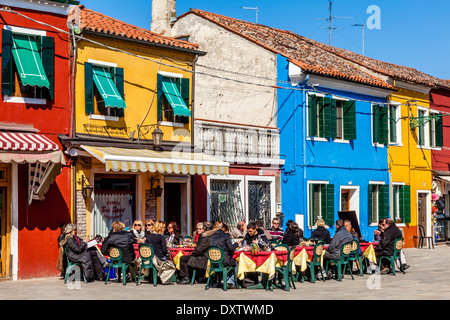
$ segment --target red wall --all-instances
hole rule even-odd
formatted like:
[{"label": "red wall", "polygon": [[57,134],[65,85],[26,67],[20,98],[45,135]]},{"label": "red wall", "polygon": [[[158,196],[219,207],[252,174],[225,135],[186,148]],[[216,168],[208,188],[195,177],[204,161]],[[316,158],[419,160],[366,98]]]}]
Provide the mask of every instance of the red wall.
[{"label": "red wall", "polygon": [[[34,200],[30,206],[27,201],[27,192],[28,172],[27,165],[19,165],[19,182],[18,253],[18,279],[38,277],[54,276],[60,273],[56,269],[56,264],[58,252],[57,239],[60,233],[59,227],[63,224],[70,222],[70,210],[71,192],[70,183],[71,179],[69,166],[64,167],[62,171],[50,188],[43,202]],[[4,103],[2,98],[0,104],[0,122],[4,122],[33,125],[39,132],[60,145],[57,134],[70,134],[71,118],[69,88],[70,71],[68,53],[69,55],[69,43],[67,35],[59,33],[49,27],[44,26],[12,13],[2,12],[0,22],[0,26],[3,30],[3,24],[47,31],[47,36],[54,37],[55,43],[55,93],[53,101],[48,101],[48,105],[28,105],[17,103]],[[36,20],[41,21],[66,31],[66,16],[47,13],[41,13],[12,7],[11,9]]]},{"label": "red wall", "polygon": [[[450,147],[450,115],[442,117],[443,121],[443,142],[444,148],[441,148],[441,150],[431,150],[432,156],[432,170],[437,171],[450,171],[450,149],[445,149]],[[450,91],[446,90],[432,90],[431,95],[430,108],[436,110],[442,111],[444,113],[450,113]]]}]

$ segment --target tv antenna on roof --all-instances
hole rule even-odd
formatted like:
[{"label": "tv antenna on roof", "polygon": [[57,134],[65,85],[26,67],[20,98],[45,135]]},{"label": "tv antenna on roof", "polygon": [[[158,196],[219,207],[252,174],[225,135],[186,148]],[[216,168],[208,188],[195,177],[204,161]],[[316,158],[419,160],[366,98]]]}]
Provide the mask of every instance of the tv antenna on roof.
[{"label": "tv antenna on roof", "polygon": [[256,14],[256,24],[258,24],[258,14],[259,10],[258,7],[241,7],[241,9],[255,10]]},{"label": "tv antenna on roof", "polygon": [[341,29],[343,28],[332,27],[332,22],[334,19],[343,18],[353,19],[355,17],[336,17],[332,15],[332,1],[328,1],[329,13],[329,18],[316,18],[316,20],[325,20],[329,22],[329,26],[327,27],[320,27],[323,28],[329,29],[329,45],[331,45],[331,36],[332,30]]}]

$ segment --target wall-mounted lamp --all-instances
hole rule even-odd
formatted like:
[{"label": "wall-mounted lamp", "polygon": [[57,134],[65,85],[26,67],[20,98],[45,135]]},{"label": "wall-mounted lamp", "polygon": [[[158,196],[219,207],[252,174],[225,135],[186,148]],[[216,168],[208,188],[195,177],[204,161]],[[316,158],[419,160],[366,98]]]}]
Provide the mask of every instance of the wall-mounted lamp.
[{"label": "wall-mounted lamp", "polygon": [[89,183],[89,179],[84,176],[82,176],[80,180],[81,180],[82,188],[82,194],[83,198],[90,198],[92,194],[93,190],[93,189]]},{"label": "wall-mounted lamp", "polygon": [[161,146],[163,137],[163,133],[161,129],[158,127],[157,127],[153,130],[152,134],[154,147],[158,147],[157,148]]},{"label": "wall-mounted lamp", "polygon": [[150,190],[152,194],[156,197],[161,197],[163,190],[164,189],[160,187],[159,184],[154,188],[153,185],[154,182],[158,182],[159,180],[152,177],[150,180],[149,178],[149,180],[151,184],[151,188]]}]

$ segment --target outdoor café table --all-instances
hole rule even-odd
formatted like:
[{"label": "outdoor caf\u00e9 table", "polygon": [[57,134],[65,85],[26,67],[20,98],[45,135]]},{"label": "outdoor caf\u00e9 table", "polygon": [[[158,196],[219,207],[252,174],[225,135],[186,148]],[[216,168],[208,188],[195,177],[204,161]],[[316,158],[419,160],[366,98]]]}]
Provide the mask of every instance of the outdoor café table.
[{"label": "outdoor caf\u00e9 table", "polygon": [[190,255],[194,249],[194,247],[188,247],[185,246],[181,247],[168,248],[170,255],[170,256],[176,266],[179,271],[180,268],[180,257],[184,255]]}]

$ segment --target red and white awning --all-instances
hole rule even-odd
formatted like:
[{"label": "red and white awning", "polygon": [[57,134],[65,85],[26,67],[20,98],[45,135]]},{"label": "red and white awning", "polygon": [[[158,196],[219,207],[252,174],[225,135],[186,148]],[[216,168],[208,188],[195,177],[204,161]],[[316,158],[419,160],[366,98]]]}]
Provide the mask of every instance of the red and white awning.
[{"label": "red and white awning", "polygon": [[0,132],[0,150],[7,151],[9,150],[14,151],[54,151],[59,150],[59,146],[44,136],[39,134],[33,133],[22,133],[4,132]]}]

